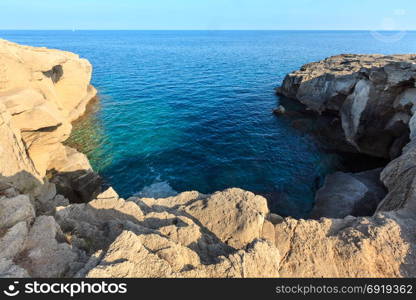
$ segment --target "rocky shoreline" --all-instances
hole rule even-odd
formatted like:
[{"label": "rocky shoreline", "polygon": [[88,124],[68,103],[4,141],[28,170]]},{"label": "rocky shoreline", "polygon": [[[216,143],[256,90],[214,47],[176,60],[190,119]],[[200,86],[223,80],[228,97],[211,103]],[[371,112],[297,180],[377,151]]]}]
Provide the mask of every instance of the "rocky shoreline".
[{"label": "rocky shoreline", "polygon": [[[308,65],[288,76],[279,92],[303,103],[310,109],[339,119],[346,139],[358,152],[393,159],[386,168],[357,174],[334,174],[327,178],[327,184],[319,191],[314,215],[318,220],[296,220],[271,214],[265,198],[239,189],[231,189],[209,195],[187,192],[165,199],[149,199],[134,197],[124,200],[111,188],[103,190],[99,176],[94,173],[85,155],[62,144],[69,137],[72,122],[83,114],[89,101],[95,97],[96,91],[90,84],[92,67],[87,61],[69,52],[22,46],[0,39],[0,277],[283,277],[412,277],[416,275],[415,238],[416,218],[413,182],[416,175],[415,156],[413,105],[415,101],[416,56],[361,56],[345,55]],[[374,216],[364,217],[375,210]]]}]

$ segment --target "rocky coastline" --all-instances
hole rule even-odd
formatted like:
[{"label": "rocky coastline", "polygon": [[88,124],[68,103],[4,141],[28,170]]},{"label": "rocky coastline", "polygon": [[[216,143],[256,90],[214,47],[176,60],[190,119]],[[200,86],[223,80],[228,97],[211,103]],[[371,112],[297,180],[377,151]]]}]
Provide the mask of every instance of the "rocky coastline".
[{"label": "rocky coastline", "polygon": [[329,176],[317,196],[317,204],[311,220],[283,218],[270,212],[265,198],[237,188],[206,195],[194,191],[163,199],[131,198],[122,200],[112,188],[104,189],[99,177],[92,169],[85,155],[63,144],[70,134],[73,122],[84,113],[88,104],[96,95],[96,90],[90,84],[92,69],[90,63],[74,54],[57,50],[22,46],[0,39],[0,277],[204,277],[244,277],[414,277],[416,273],[415,233],[416,211],[413,188],[416,175],[415,113],[416,93],[416,56],[344,55],[307,65],[287,76],[278,93],[302,103],[318,114],[326,114],[340,125],[343,139],[357,152],[384,158],[391,161],[385,168],[356,173],[339,173]]}]

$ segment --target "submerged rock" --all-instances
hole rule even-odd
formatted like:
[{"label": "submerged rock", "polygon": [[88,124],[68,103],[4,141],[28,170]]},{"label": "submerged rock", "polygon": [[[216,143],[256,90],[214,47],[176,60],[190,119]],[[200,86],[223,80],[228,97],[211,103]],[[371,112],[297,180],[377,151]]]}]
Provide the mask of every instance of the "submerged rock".
[{"label": "submerged rock", "polygon": [[279,107],[274,110],[273,109],[273,114],[277,115],[275,116],[284,115],[286,112],[286,108],[284,106],[280,105]]}]

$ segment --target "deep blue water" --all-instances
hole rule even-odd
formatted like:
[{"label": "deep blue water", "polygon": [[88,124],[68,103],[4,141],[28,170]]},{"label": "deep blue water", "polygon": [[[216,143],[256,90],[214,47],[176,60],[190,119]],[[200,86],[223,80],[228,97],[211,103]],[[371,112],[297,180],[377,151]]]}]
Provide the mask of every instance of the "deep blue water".
[{"label": "deep blue water", "polygon": [[272,196],[280,200],[273,203],[273,210],[279,213],[299,217],[306,216],[312,207],[317,179],[339,167],[337,157],[320,151],[313,138],[292,129],[289,118],[277,118],[270,113],[278,105],[279,99],[273,91],[286,74],[306,63],[341,53],[405,53],[416,52],[416,33],[411,32],[399,41],[388,43],[376,39],[368,32],[208,31],[36,31],[0,31],[0,37],[17,42],[34,46],[43,46],[73,51],[90,60],[94,67],[93,82],[101,94],[99,111],[79,124],[74,138],[88,154],[95,168],[125,197],[141,191],[154,183],[162,191],[170,187],[177,191],[196,190],[207,193],[230,187],[238,187]]}]

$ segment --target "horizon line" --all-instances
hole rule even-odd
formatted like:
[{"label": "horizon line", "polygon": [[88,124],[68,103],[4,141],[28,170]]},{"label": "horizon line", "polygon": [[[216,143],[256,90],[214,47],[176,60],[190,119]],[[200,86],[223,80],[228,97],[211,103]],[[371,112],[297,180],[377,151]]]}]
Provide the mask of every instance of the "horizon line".
[{"label": "horizon line", "polygon": [[26,29],[0,28],[0,31],[357,31],[366,32],[370,31],[387,32],[401,32],[399,31],[411,32],[416,31],[416,29],[400,29],[394,30],[372,29],[79,29],[75,28],[61,29]]}]

